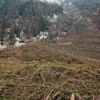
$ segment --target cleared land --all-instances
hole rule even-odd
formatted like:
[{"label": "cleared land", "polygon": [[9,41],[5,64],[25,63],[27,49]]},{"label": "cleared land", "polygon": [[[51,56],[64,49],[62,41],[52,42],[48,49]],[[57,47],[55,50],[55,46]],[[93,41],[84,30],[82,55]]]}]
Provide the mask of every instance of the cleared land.
[{"label": "cleared land", "polygon": [[[3,50],[0,51],[0,100],[69,100],[72,94],[74,94],[76,99],[74,100],[99,100],[100,98],[100,60],[99,62],[100,54],[94,49],[92,49],[93,53],[91,51],[83,49],[83,47],[88,49],[88,47],[91,48],[91,46],[88,46],[87,41],[83,39],[83,42],[81,39],[80,43],[78,38],[73,38],[72,41],[70,36],[69,39],[57,42],[58,43],[38,43],[26,45],[18,48],[10,48]],[[98,43],[95,44],[97,48],[97,44],[100,43],[99,39],[98,38]],[[95,59],[99,61],[95,61],[90,59],[94,59]],[[84,59],[87,58],[91,58],[89,59],[91,60]],[[91,43],[93,40],[88,43]],[[94,55],[90,55],[94,53]]]}]

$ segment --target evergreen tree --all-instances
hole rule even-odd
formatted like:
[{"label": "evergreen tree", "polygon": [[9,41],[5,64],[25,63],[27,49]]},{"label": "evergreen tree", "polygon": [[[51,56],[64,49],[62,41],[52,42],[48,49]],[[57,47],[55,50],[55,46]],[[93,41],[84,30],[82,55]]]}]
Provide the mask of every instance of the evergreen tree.
[{"label": "evergreen tree", "polygon": [[15,37],[13,33],[10,33],[9,38],[10,43],[8,44],[13,45],[15,44]]},{"label": "evergreen tree", "polygon": [[4,43],[4,30],[2,30],[1,37],[1,41],[0,39],[1,42],[2,47]]},{"label": "evergreen tree", "polygon": [[50,40],[54,40],[55,38],[54,33],[50,33],[49,38]]},{"label": "evergreen tree", "polygon": [[15,25],[15,33],[16,37],[18,37],[19,39],[20,35],[20,30],[19,25]]}]

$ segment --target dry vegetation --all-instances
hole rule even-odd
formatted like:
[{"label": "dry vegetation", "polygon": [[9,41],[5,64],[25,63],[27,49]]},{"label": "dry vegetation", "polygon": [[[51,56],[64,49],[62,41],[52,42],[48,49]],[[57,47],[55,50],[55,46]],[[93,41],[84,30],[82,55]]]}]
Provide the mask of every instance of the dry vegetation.
[{"label": "dry vegetation", "polygon": [[0,100],[70,100],[72,94],[74,94],[75,98],[75,100],[99,100],[100,96],[100,63],[90,61],[84,62],[86,61],[82,61],[75,57],[67,55],[47,46],[42,44],[31,44],[29,45],[23,46],[15,49],[11,48],[0,51],[0,78]]},{"label": "dry vegetation", "polygon": [[76,35],[71,35],[67,37],[66,38],[66,39],[61,40],[57,42],[57,44],[54,43],[52,46],[53,47],[61,51],[61,52],[65,52],[67,54],[71,54],[78,57],[78,58],[81,57],[82,59],[87,58],[94,59],[100,61],[100,35],[94,34],[95,35],[91,34],[93,35],[87,34],[88,35],[84,34],[82,35],[81,33],[80,35],[78,34]]},{"label": "dry vegetation", "polygon": [[[6,49],[0,49],[0,100],[100,100],[100,26],[100,21],[99,23],[100,15],[100,5],[99,0],[95,0],[92,2],[90,2],[94,0],[66,0],[62,2],[62,5],[53,4],[53,3],[50,4],[46,2],[41,2],[38,0],[23,0],[23,3],[19,0],[0,0],[0,39],[1,45],[2,45],[7,43],[11,46]],[[41,33],[41,31],[49,33],[47,39],[42,41],[39,43],[32,43],[19,47],[10,47],[15,44],[15,39],[20,41],[20,38],[25,38],[21,41],[26,43],[27,39],[31,41],[31,37],[36,37]],[[67,6],[68,3],[71,9],[73,10],[69,9],[69,13],[63,13],[63,6]],[[57,21],[50,21],[48,17],[53,20],[53,15],[57,15]],[[19,39],[14,38],[16,34]],[[23,36],[20,36],[20,33],[23,33]],[[66,8],[65,12],[68,9]],[[40,37],[36,38],[37,39]]]},{"label": "dry vegetation", "polygon": [[75,59],[72,57],[68,55],[61,53],[56,50],[52,48],[49,48],[48,46],[41,44],[28,44],[30,45],[26,45],[18,48],[10,48],[0,51],[1,52],[0,57],[2,58],[6,58],[11,59],[9,58],[14,58],[18,60],[19,59],[23,61],[28,61],[28,62],[36,60],[37,61],[56,62],[56,61],[61,62],[72,63],[70,62],[83,63],[81,62],[77,59]]}]

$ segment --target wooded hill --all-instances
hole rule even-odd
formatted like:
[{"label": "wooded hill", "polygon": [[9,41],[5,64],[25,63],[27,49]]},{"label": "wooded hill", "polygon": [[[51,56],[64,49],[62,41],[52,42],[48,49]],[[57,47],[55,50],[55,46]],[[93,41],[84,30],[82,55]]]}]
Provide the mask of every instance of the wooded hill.
[{"label": "wooded hill", "polygon": [[[61,5],[54,3],[43,2],[38,0],[3,0],[1,1],[0,2],[0,33],[1,45],[3,44],[4,38],[5,36],[6,38],[9,33],[11,41],[13,40],[15,33],[17,37],[20,37],[20,33],[23,31],[25,36],[26,35],[29,39],[29,37],[36,37],[41,31],[45,32],[46,31],[50,33],[55,33],[55,36],[62,36],[61,32],[67,32],[67,34],[86,33],[99,33],[100,27],[100,16],[99,18],[100,12],[100,1],[98,0],[70,0],[72,1],[66,0],[61,2]],[[66,14],[65,11],[63,9],[65,4],[70,4],[68,5],[72,7],[71,8]],[[51,22],[50,21],[50,17],[52,20],[55,14],[57,17],[57,21]]]},{"label": "wooded hill", "polygon": [[36,1],[30,0],[26,1],[18,0],[2,0],[4,1],[0,1],[0,29],[1,41],[3,41],[3,39],[7,34],[7,28],[11,29],[9,34],[14,34],[14,33],[19,37],[20,32],[23,31],[24,31],[24,33],[28,36],[35,36],[41,32],[39,31],[44,31],[48,30],[48,28],[50,24],[50,23],[47,19],[48,16],[52,17],[54,14],[58,14],[63,12],[63,8],[57,4],[50,4],[46,2],[37,1],[37,0]]}]

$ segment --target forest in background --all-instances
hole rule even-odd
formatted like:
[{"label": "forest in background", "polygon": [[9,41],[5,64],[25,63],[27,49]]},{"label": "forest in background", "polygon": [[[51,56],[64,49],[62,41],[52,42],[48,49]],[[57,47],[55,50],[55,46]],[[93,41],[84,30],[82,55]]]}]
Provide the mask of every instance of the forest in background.
[{"label": "forest in background", "polygon": [[3,45],[5,40],[7,40],[7,38],[10,42],[10,44],[13,44],[15,36],[16,34],[16,37],[20,37],[22,31],[27,38],[33,37],[37,37],[41,32],[48,32],[49,34],[49,39],[55,39],[52,37],[66,37],[64,36],[63,36],[62,32],[66,32],[66,35],[75,34],[87,34],[89,33],[94,34],[99,33],[100,27],[100,1],[98,0],[75,0],[70,0],[60,1],[60,4],[54,3],[45,2],[37,0],[1,0],[0,3],[0,37],[1,45]]}]

